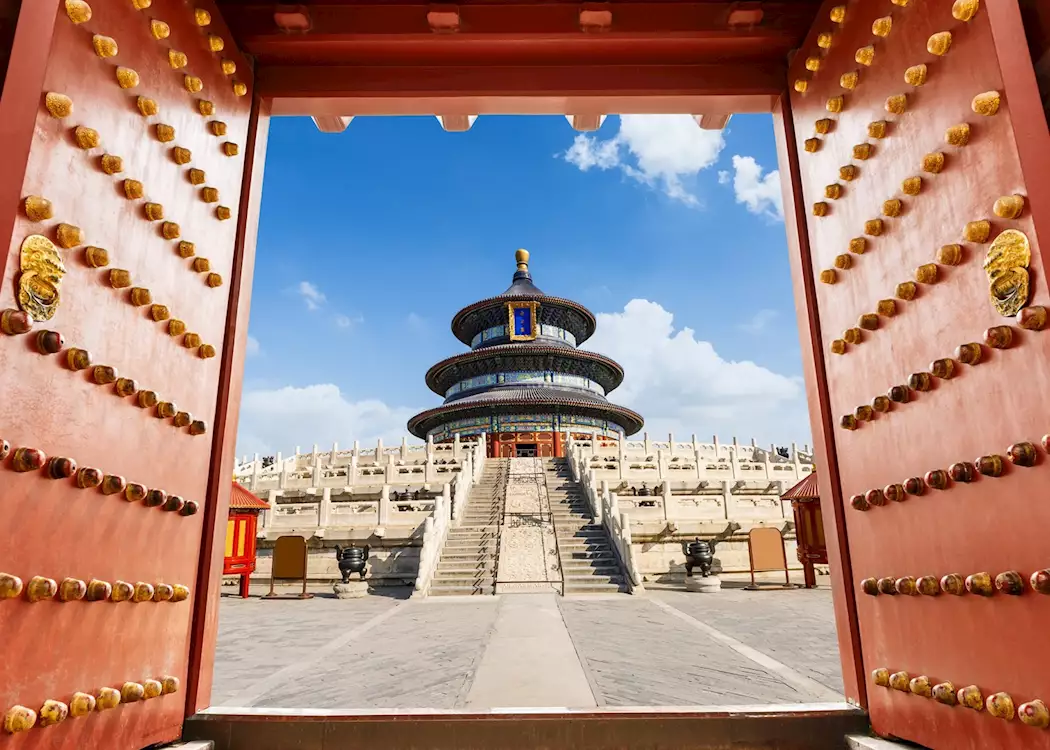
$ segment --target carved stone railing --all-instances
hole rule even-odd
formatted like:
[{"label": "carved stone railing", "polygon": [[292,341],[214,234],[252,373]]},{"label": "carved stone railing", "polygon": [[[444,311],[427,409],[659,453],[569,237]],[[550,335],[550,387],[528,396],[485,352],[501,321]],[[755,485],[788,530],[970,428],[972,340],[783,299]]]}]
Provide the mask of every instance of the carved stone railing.
[{"label": "carved stone railing", "polygon": [[434,513],[424,521],[423,541],[420,553],[419,567],[413,593],[414,597],[425,596],[436,571],[440,556],[450,528],[458,526],[471,491],[483,471],[486,453],[484,440],[473,449],[465,452],[462,461],[462,471],[458,474],[450,485],[446,485],[440,500],[435,506]]},{"label": "carved stone railing", "polygon": [[568,461],[572,478],[581,485],[585,499],[595,522],[601,523],[607,534],[622,569],[625,573],[628,588],[632,593],[643,591],[642,581],[632,548],[629,516],[620,513],[616,495],[608,491],[608,483],[603,481],[599,487],[593,472],[586,470],[586,463],[578,446],[569,445]]}]

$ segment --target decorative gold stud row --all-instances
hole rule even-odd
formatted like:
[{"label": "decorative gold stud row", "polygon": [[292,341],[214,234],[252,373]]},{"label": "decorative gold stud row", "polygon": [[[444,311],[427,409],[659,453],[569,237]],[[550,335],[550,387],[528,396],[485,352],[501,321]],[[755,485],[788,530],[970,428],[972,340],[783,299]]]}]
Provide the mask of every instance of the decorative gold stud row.
[{"label": "decorative gold stud row", "polygon": [[[991,598],[997,592],[1005,595],[1020,596],[1027,591],[1025,578],[1018,571],[1005,571],[993,577],[989,572],[974,573],[965,577],[952,573],[939,578],[931,575],[918,577],[906,576],[899,578],[888,577],[863,579],[860,583],[861,591],[870,596],[888,595],[923,596],[937,596],[942,593],[958,596],[970,594]],[[1033,592],[1050,596],[1050,569],[1042,569],[1028,576],[1028,584]]]},{"label": "decorative gold stud row", "polygon": [[[1005,458],[997,453],[979,457],[973,462],[958,462],[951,465],[947,470],[935,469],[926,473],[924,477],[912,477],[899,484],[891,484],[882,489],[871,489],[864,493],[853,495],[850,499],[851,508],[860,511],[867,511],[874,507],[883,507],[889,502],[903,502],[910,496],[922,496],[927,488],[935,490],[947,490],[952,482],[961,483],[971,483],[981,475],[992,478],[1001,477],[1009,465],[1028,468],[1036,465],[1039,458],[1038,450],[1033,443],[1025,441],[1013,444],[1007,449]],[[1050,435],[1044,435],[1041,441],[1044,451],[1050,452]]]},{"label": "decorative gold stud row", "polygon": [[[70,371],[90,371],[92,383],[103,386],[113,386],[114,393],[121,398],[134,397],[136,405],[143,409],[153,409],[156,417],[160,419],[171,419],[175,427],[188,429],[189,434],[196,436],[207,433],[207,424],[202,420],[194,419],[190,413],[178,410],[172,402],[162,401],[155,391],[140,388],[134,379],[119,376],[115,368],[108,365],[96,365],[92,363],[90,353],[83,349],[73,347],[65,348],[65,340],[61,333],[51,330],[40,330],[35,337],[35,348],[41,355],[54,355],[64,351],[64,363]],[[32,317],[22,311],[8,310],[0,313],[0,329],[11,336],[30,332],[32,325]],[[186,334],[187,338],[197,334]]]},{"label": "decorative gold stud row", "polygon": [[[950,380],[958,371],[955,360],[970,366],[976,366],[984,361],[984,351],[980,343],[971,342],[958,346],[954,353],[955,359],[944,358],[933,361],[927,371],[912,373],[906,385],[892,386],[884,396],[876,396],[869,405],[858,406],[853,414],[842,415],[839,425],[846,430],[857,430],[863,423],[874,421],[877,415],[889,412],[894,404],[905,404],[911,401],[912,391],[924,392],[932,390],[935,379]],[[1021,309],[1016,318],[1018,326],[1027,330],[1039,331],[1045,329],[1048,323],[1048,310],[1040,305]],[[1006,349],[1012,346],[1016,338],[1013,326],[1003,325],[989,328],[984,333],[984,345],[996,349]],[[851,343],[856,343],[860,340],[845,339]]]},{"label": "decorative gold stud row", "polygon": [[[1019,230],[1007,229],[1000,233],[992,244],[985,265],[989,280],[990,296],[996,309],[1003,315],[1010,316],[1018,314],[1027,302],[1029,294],[1029,278],[1027,270],[1030,259],[1030,246],[1027,237]],[[849,345],[863,343],[863,331],[873,332],[879,328],[881,317],[891,317],[897,314],[896,300],[911,301],[917,294],[917,283],[929,285],[938,282],[939,266],[957,266],[964,260],[963,245],[955,243],[941,246],[936,253],[935,262],[921,265],[914,272],[915,282],[907,281],[897,285],[893,299],[879,300],[874,313],[865,313],[859,317],[857,327],[848,329],[841,338],[832,341],[829,348],[831,353],[839,355],[847,353]],[[1022,195],[1000,197],[993,208],[997,216],[1013,219],[1021,216],[1025,201]],[[976,243],[987,242],[991,232],[991,223],[985,219],[968,223],[963,232],[965,240]],[[860,238],[851,241],[851,248],[857,243],[854,252],[863,253],[867,240]],[[1026,314],[1026,318],[1037,315],[1042,308],[1031,308],[1032,312]],[[845,257],[847,267],[851,264],[850,255]],[[1021,327],[1033,327],[1026,320]]]},{"label": "decorative gold stud row", "polygon": [[62,602],[68,602],[85,600],[91,602],[101,601],[142,603],[147,602],[166,602],[177,603],[189,599],[190,589],[186,586],[177,584],[138,582],[134,584],[120,580],[111,583],[98,579],[84,580],[66,577],[59,583],[53,579],[42,576],[33,576],[26,585],[18,576],[0,572],[0,600],[16,599],[24,593],[26,601],[33,603],[57,599]]},{"label": "decorative gold stud row", "polygon": [[931,699],[948,706],[959,706],[980,712],[987,708],[988,713],[995,718],[1010,721],[1016,716],[1026,726],[1043,729],[1050,727],[1050,712],[1043,700],[1035,699],[1016,706],[1012,697],[1006,692],[996,692],[985,698],[977,685],[970,685],[957,689],[954,683],[947,681],[936,683],[925,674],[913,678],[905,671],[890,673],[888,668],[877,668],[870,675],[875,686],[892,689],[908,694]]},{"label": "decorative gold stud row", "polygon": [[[146,287],[134,286],[130,272],[122,269],[112,269],[103,272],[110,287],[119,290],[128,290],[126,301],[137,307],[149,306],[154,322],[167,322],[168,334],[173,337],[185,335],[182,342],[185,348],[195,350],[202,360],[216,356],[215,346],[202,343],[198,334],[186,332],[186,325],[182,320],[172,319],[168,306],[154,303],[151,291]],[[21,249],[23,271],[27,270],[28,257],[44,252],[57,258],[58,254],[55,245],[64,249],[71,249],[85,244],[82,229],[73,225],[61,223],[55,227],[55,243],[42,235],[30,235],[23,242]],[[51,318],[58,305],[59,282],[66,269],[61,266],[54,282],[54,300],[48,300],[46,305],[37,302],[24,288],[26,278],[40,284],[39,273],[32,276],[23,273],[19,280],[24,293],[19,296],[20,306],[36,320]],[[33,221],[44,221],[53,215],[50,201],[39,196],[28,196],[24,203],[25,214]],[[87,266],[98,269],[107,268],[110,262],[109,251],[96,246],[85,246],[83,258]],[[206,274],[204,283],[213,288],[223,284],[221,274],[211,272],[210,262],[205,258],[193,258],[192,267],[196,272]],[[186,258],[194,257],[195,249],[194,243],[180,241],[177,245],[180,256]],[[148,210],[153,204],[146,204]]]},{"label": "decorative gold stud row", "polygon": [[194,515],[199,511],[199,504],[193,500],[186,500],[178,495],[169,494],[161,489],[150,489],[141,484],[127,482],[124,477],[105,473],[100,469],[89,467],[79,467],[74,459],[66,457],[48,457],[42,450],[26,447],[13,448],[8,441],[0,439],[0,465],[10,457],[9,469],[19,473],[42,472],[46,478],[54,480],[72,480],[79,489],[97,489],[104,495],[118,495],[130,503],[140,503],[146,507],[159,508],[186,517]]},{"label": "decorative gold stud row", "polygon": [[[939,57],[947,54],[953,38],[950,31],[933,34],[927,41],[927,52]],[[978,9],[977,0],[959,0],[953,8],[953,17],[957,20],[968,22],[975,16]],[[926,82],[927,67],[924,63],[907,68],[904,75],[905,82],[914,87],[922,86]],[[872,24],[872,33],[876,39],[885,38],[890,34],[893,24],[892,15],[877,18]],[[856,50],[855,61],[866,68],[873,64],[876,50],[874,42]],[[841,75],[839,83],[847,92],[855,89],[860,81],[860,70],[852,70]],[[887,100],[887,111],[893,114],[902,114],[906,105],[906,95],[897,95]],[[845,95],[829,97],[824,107],[831,113],[839,113],[845,108]],[[836,6],[831,9],[830,17],[833,22],[840,25],[844,23],[846,16],[846,6]],[[817,53],[806,58],[805,67],[810,72],[817,72],[822,64],[822,57]],[[821,119],[815,122],[814,129],[817,135],[825,135],[832,129],[833,120]],[[822,51],[831,47],[833,39],[833,33],[822,33],[817,36],[817,45]],[[803,146],[807,152],[814,152],[820,149],[822,142],[820,138],[814,137],[806,140]],[[801,77],[792,84],[796,92],[804,95],[809,89],[809,80]],[[908,0],[893,0],[894,4],[903,7],[908,6]]]},{"label": "decorative gold stud row", "polygon": [[[66,0],[65,7],[68,18],[75,24],[82,24],[91,20],[92,12],[89,4],[84,0]],[[112,57],[117,55],[117,43],[110,38],[96,35],[93,41],[96,51],[100,57]],[[166,40],[170,35],[170,26],[161,20],[155,18],[150,20],[150,34],[156,41]],[[209,12],[201,8],[195,8],[194,15],[197,25],[202,28],[209,26],[212,20]],[[225,43],[222,37],[216,34],[209,34],[207,40],[210,51],[217,53],[223,51]],[[174,69],[182,68],[189,62],[185,54],[174,50],[169,50],[169,60],[174,52],[175,59],[171,64]],[[220,66],[224,75],[231,76],[236,72],[236,64],[231,59],[220,59]],[[234,79],[232,86],[234,93],[238,96],[244,96],[247,92],[246,85]],[[131,0],[134,8],[141,11],[150,8],[153,0]],[[203,86],[199,78],[193,89],[188,81],[185,87],[192,92],[200,91]],[[137,85],[137,73],[134,79]],[[176,60],[182,64],[176,65]]]},{"label": "decorative gold stud row", "polygon": [[96,695],[75,691],[68,703],[50,699],[45,701],[39,711],[20,705],[13,706],[5,713],[3,725],[4,731],[9,734],[25,732],[36,726],[43,728],[58,724],[70,718],[79,718],[118,707],[119,705],[148,700],[161,696],[177,693],[180,687],[180,680],[173,676],[164,676],[159,679],[148,679],[142,682],[125,682],[120,688],[102,687]]}]

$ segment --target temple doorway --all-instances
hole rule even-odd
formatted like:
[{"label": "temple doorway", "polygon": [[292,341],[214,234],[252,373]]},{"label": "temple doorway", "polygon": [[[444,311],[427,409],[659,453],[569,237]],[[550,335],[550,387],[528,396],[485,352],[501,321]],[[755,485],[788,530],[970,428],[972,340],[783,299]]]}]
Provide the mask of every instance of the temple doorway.
[{"label": "temple doorway", "polygon": [[536,457],[537,453],[537,446],[534,444],[517,444],[515,457],[519,458],[529,458]]}]

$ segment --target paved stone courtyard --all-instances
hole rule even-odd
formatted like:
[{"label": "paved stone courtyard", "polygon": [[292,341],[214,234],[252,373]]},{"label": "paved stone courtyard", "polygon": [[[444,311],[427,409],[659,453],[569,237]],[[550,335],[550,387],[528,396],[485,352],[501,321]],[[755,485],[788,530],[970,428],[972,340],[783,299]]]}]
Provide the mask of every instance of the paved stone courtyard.
[{"label": "paved stone courtyard", "polygon": [[731,582],[718,594],[698,594],[670,589],[651,588],[642,596],[598,595],[563,598],[555,594],[517,594],[492,597],[409,599],[407,589],[355,600],[338,600],[321,594],[308,601],[222,598],[213,705],[329,709],[441,708],[463,710],[512,707],[707,706],[839,702],[843,690],[829,589],[746,591]]}]

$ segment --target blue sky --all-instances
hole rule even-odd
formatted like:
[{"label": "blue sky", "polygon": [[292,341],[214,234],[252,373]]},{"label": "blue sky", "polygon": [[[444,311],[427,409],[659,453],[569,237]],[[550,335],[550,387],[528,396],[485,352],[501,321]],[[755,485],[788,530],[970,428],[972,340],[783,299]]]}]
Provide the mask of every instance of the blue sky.
[{"label": "blue sky", "polygon": [[770,116],[736,116],[724,132],[702,131],[686,116],[609,117],[595,134],[579,134],[561,117],[482,117],[465,133],[445,133],[434,117],[356,118],[343,134],[321,134],[307,117],[272,120],[265,173],[238,453],[289,451],[301,445],[401,440],[408,415],[441,402],[422,382],[429,365],[465,349],[448,330],[453,313],[470,302],[499,293],[510,284],[516,248],[530,249],[535,283],[548,294],[576,299],[599,315],[599,332],[586,346],[620,360],[628,374],[624,386],[609,397],[641,412],[652,435],[755,437],[762,443],[810,442]]}]

